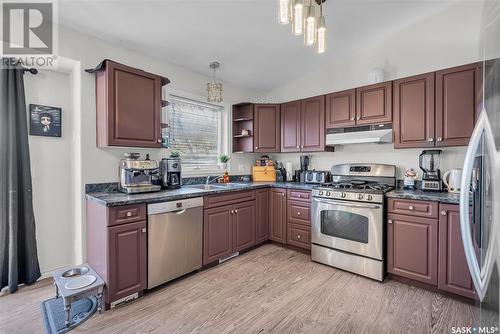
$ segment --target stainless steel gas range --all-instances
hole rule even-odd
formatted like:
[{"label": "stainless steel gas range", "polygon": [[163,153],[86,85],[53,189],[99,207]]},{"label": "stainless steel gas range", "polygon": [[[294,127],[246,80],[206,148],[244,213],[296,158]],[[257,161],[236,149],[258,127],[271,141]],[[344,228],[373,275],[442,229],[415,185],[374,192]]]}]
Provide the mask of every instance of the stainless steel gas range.
[{"label": "stainless steel gas range", "polygon": [[313,189],[312,212],[311,259],[315,261],[382,281],[385,273],[384,265],[385,215],[386,210],[385,205],[384,194],[395,187],[396,179],[396,167],[392,165],[374,164],[342,164],[331,167],[332,182]]}]

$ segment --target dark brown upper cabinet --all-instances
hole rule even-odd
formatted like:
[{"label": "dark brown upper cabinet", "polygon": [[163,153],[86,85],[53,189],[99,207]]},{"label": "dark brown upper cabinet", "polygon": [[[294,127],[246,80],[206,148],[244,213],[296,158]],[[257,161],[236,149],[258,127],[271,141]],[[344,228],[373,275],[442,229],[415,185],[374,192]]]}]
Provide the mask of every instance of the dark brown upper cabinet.
[{"label": "dark brown upper cabinet", "polygon": [[323,151],[325,147],[325,96],[318,96],[302,100],[301,105],[301,151],[306,152]]},{"label": "dark brown upper cabinet", "polygon": [[281,104],[281,152],[300,152],[301,140],[301,100]]},{"label": "dark brown upper cabinet", "polygon": [[470,64],[462,66],[456,67],[439,71],[436,72],[436,146],[454,146],[467,145],[475,124],[478,99],[479,84],[478,83],[478,73],[479,69],[477,64]]},{"label": "dark brown upper cabinet", "polygon": [[328,128],[347,127],[356,125],[356,111],[355,107],[356,89],[351,89],[326,95],[325,107],[326,111],[326,127]]},{"label": "dark brown upper cabinet", "polygon": [[392,81],[386,82],[374,84],[362,87],[356,89],[356,124],[359,125],[369,124],[388,123],[392,122]]},{"label": "dark brown upper cabinet", "polygon": [[435,77],[434,73],[429,73],[396,80],[393,85],[394,89],[393,94],[394,120],[393,128],[394,130],[394,144],[395,148],[434,147],[435,120],[434,99],[434,83]]},{"label": "dark brown upper cabinet", "polygon": [[312,98],[281,104],[281,152],[305,152],[324,151],[325,147],[324,143],[325,139],[325,96],[318,96]]},{"label": "dark brown upper cabinet", "polygon": [[96,76],[97,145],[101,147],[113,146],[134,147],[161,147],[161,122],[160,117],[162,100],[161,93],[162,85],[168,83],[168,79],[129,66],[106,60],[95,70]]},{"label": "dark brown upper cabinet", "polygon": [[264,153],[271,152],[280,152],[280,104],[254,104],[254,152],[260,152]]}]

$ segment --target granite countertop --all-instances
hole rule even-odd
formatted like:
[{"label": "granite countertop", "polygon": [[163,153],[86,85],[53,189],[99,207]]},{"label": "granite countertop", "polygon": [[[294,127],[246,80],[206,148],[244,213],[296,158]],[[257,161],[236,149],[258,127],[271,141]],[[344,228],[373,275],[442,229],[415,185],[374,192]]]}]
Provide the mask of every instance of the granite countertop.
[{"label": "granite countertop", "polygon": [[437,202],[449,204],[460,204],[460,194],[456,193],[426,191],[418,190],[400,189],[396,189],[385,194],[389,198],[397,198],[415,200],[424,200]]},{"label": "granite countertop", "polygon": [[262,188],[285,188],[306,190],[310,190],[317,185],[311,184],[288,182],[251,182],[247,183],[235,183],[237,186],[224,189],[219,188],[207,190],[194,188],[192,185],[185,185],[178,189],[168,190],[163,190],[156,192],[137,194],[127,194],[115,191],[86,193],[86,198],[107,206],[115,206],[135,204],[145,204],[162,202],[167,201],[172,201],[209,195]]}]

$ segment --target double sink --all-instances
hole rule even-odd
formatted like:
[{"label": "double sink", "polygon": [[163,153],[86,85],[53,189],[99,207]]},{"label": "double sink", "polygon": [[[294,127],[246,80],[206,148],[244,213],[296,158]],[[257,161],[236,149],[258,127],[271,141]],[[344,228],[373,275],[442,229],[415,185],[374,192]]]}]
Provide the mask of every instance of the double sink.
[{"label": "double sink", "polygon": [[226,183],[222,184],[203,184],[187,185],[184,187],[191,188],[205,190],[217,190],[226,189],[241,188],[248,187],[248,184],[240,183]]}]

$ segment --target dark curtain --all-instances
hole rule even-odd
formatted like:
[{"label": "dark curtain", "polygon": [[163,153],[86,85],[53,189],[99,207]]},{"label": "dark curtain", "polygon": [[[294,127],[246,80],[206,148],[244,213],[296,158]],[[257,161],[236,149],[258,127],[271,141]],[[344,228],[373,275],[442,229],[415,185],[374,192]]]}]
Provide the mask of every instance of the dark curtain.
[{"label": "dark curtain", "polygon": [[32,188],[27,123],[27,117],[23,76],[24,72],[21,66],[13,64],[6,64],[7,60],[3,57],[0,67],[0,203],[0,278],[1,288],[8,286],[11,293],[15,292],[21,283],[32,284],[40,277],[40,272],[37,254],[35,231],[35,223],[32,200]]}]

